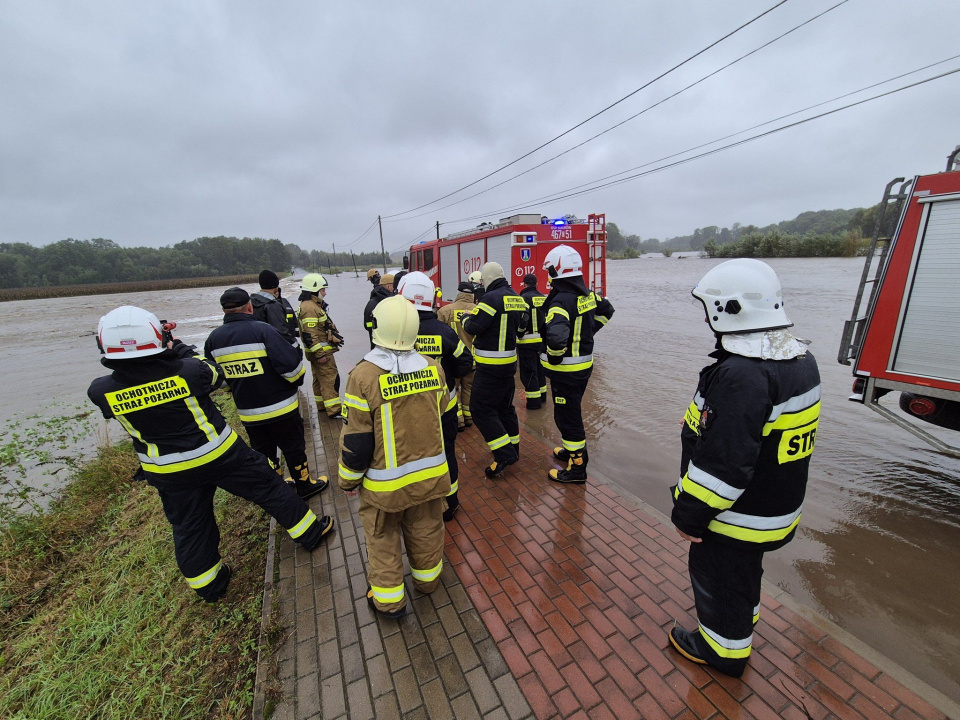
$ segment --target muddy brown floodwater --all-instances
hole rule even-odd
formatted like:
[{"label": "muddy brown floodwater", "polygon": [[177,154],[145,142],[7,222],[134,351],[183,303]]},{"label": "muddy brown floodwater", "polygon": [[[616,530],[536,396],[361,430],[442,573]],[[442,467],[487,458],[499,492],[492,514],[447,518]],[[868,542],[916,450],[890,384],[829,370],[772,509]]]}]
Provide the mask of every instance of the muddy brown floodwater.
[{"label": "muddy brown floodwater", "polygon": [[[960,698],[960,465],[862,406],[848,401],[852,380],[849,368],[835,362],[843,323],[849,316],[863,264],[861,259],[784,259],[769,261],[781,276],[789,313],[798,336],[811,340],[823,380],[822,413],[801,527],[793,544],[766,557],[766,578],[952,698]],[[667,258],[610,262],[609,294],[618,312],[597,339],[595,370],[584,408],[592,466],[664,513],[670,510],[668,486],[676,481],[679,467],[679,423],[695,389],[698,374],[714,341],[689,290],[716,261]],[[201,345],[209,331],[221,323],[217,299],[223,287],[0,303],[1,422],[20,412],[49,411],[52,402],[84,404],[87,384],[102,372],[92,333],[100,316],[118,305],[135,303],[179,324],[176,333],[184,341]],[[361,316],[371,288],[364,278],[350,274],[330,278],[330,312],[348,341],[337,360],[343,377],[369,347]],[[528,424],[551,440],[559,439],[548,410],[530,414]],[[294,284],[285,280],[281,287],[295,305],[297,291]],[[477,472],[463,474],[466,481],[485,482]],[[943,437],[960,444],[960,436],[944,431]],[[885,404],[896,407],[893,393]]]}]

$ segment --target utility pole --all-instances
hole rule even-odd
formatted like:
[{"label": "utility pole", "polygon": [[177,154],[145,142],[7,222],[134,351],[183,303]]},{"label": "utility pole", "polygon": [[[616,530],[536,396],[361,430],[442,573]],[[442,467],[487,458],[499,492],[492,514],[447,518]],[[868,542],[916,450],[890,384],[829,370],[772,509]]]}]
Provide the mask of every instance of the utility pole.
[{"label": "utility pole", "polygon": [[[336,259],[336,256],[335,243],[332,243],[333,253],[333,259]],[[339,263],[338,266],[339,268]]]},{"label": "utility pole", "polygon": [[359,277],[359,275],[356,264],[355,256],[353,251],[351,248],[351,257],[354,265],[355,271],[355,277]]},{"label": "utility pole", "polygon": [[382,216],[378,215],[378,223],[380,235],[381,248],[383,264],[383,268],[384,274],[387,274],[386,258],[387,258],[384,247],[382,224],[381,217]]},{"label": "utility pole", "polygon": [[439,240],[440,238],[440,223],[439,221],[440,220],[436,221],[436,239]]}]

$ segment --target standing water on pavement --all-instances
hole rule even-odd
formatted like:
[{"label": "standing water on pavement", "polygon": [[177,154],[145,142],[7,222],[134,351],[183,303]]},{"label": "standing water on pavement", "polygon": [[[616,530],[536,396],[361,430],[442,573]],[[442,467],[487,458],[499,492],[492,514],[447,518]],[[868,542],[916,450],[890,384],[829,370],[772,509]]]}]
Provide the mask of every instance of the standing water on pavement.
[{"label": "standing water on pavement", "polygon": [[[787,311],[797,336],[811,341],[823,382],[822,410],[802,521],[794,543],[766,557],[766,578],[952,698],[960,697],[960,584],[960,460],[941,456],[921,441],[857,403],[850,403],[852,370],[835,362],[844,320],[849,318],[862,269],[862,258],[767,259],[782,280]],[[597,335],[594,372],[583,406],[592,467],[665,514],[670,510],[669,486],[676,483],[680,459],[680,422],[715,343],[700,306],[690,295],[691,287],[719,260],[648,258],[608,262],[608,293],[617,311],[611,323]],[[218,299],[225,287],[0,303],[0,367],[6,380],[0,395],[0,428],[16,414],[44,411],[54,399],[72,406],[88,403],[84,392],[92,379],[104,373],[93,336],[99,317],[121,304],[138,305],[179,324],[174,334],[188,344],[202,345],[208,333],[222,322]],[[330,312],[347,341],[337,360],[342,379],[370,347],[361,316],[372,285],[351,273],[328,277]],[[559,439],[549,407],[528,413],[528,425],[552,441]],[[461,468],[461,482],[488,482],[480,468]],[[297,283],[285,279],[280,289],[296,308]],[[36,331],[36,317],[58,318],[42,334]],[[960,445],[960,433],[941,432],[941,436]],[[126,435],[114,423],[109,434],[114,439]],[[896,408],[896,394],[889,395],[884,404]]]}]

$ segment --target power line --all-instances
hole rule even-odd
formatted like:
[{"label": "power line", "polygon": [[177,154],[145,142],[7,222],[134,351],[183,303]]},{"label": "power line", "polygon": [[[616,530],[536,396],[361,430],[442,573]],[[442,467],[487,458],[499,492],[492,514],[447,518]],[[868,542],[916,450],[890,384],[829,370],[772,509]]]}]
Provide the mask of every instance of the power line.
[{"label": "power line", "polygon": [[[498,214],[530,208],[534,203],[551,202],[572,198],[653,174],[757,140],[860,105],[958,73],[960,68],[952,70],[831,110],[752,136],[748,138],[649,170],[605,183],[583,190],[574,191],[578,186],[514,206],[491,211],[486,213],[443,223],[448,224],[467,222]],[[676,154],[683,154],[691,151],[689,149]]]},{"label": "power line", "polygon": [[570,133],[626,100],[704,53],[760,19],[788,1],[781,0],[773,6],[720,38],[648,82],[563,132],[510,162],[480,178],[462,187],[436,199],[405,211],[383,216],[383,219],[393,218],[411,213],[436,203],[477,184],[511,166]]},{"label": "power line", "polygon": [[850,0],[842,0],[836,4],[745,54],[728,63],[690,84],[618,123],[555,155],[532,167],[478,192],[427,212],[388,222],[400,222],[435,213],[477,197],[510,182],[552,162],[627,123],[689,90],[726,69],[773,44],[783,38],[844,4]]},{"label": "power line", "polygon": [[377,219],[374,219],[370,226],[358,237],[354,240],[342,246],[343,248],[347,248],[351,247],[357,243],[365,237],[377,224]]}]

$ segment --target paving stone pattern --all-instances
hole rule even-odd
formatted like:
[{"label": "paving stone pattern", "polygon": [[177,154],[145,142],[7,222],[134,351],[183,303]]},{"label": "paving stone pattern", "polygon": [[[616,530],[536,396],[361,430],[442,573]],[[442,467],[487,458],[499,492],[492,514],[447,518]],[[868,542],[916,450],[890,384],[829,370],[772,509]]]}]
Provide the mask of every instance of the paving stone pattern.
[{"label": "paving stone pattern", "polygon": [[[555,466],[541,440],[521,430],[522,461],[491,482],[482,473],[490,452],[474,427],[458,436],[461,510],[448,529],[442,587],[427,597],[408,588],[415,612],[398,622],[380,619],[365,605],[364,536],[355,515],[357,503],[334,487],[311,501],[311,507],[338,518],[338,532],[325,547],[308,555],[285,538],[280,541],[280,579],[276,595],[288,633],[279,653],[283,696],[274,713],[275,718],[554,718],[627,720],[631,718],[815,718],[945,718],[944,714],[838,641],[764,592],[750,663],[741,681],[684,661],[669,646],[667,635],[675,621],[690,629],[696,627],[684,546],[671,529],[605,479],[593,476],[587,486],[563,486],[546,480],[546,470]],[[334,479],[337,425],[322,418],[312,440],[320,471]]]}]

